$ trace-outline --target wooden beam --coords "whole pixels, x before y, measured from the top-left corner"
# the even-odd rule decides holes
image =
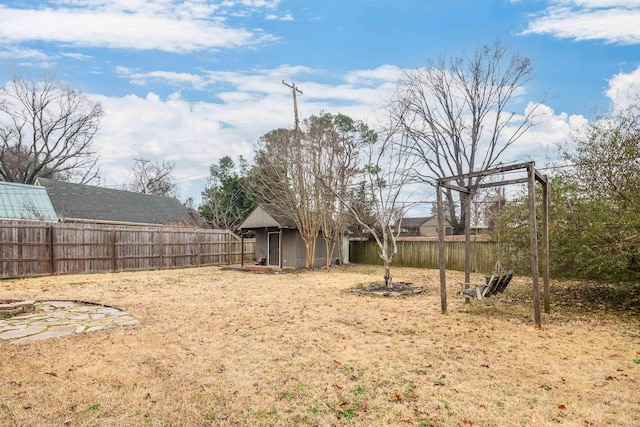
[[[534,166],[534,162],[526,162],[522,163],[498,167],[497,168],[489,169],[483,171],[473,172],[448,177],[437,180],[440,181],[442,186],[449,181],[454,181],[477,177],[483,177],[491,175],[496,174],[507,172],[520,169],[527,169]]]
[[[527,183],[528,181],[528,177],[523,177],[525,178],[521,178],[509,180],[505,180],[497,182],[492,182],[481,184],[474,186],[475,189],[488,188],[502,186],[510,185],[514,184]]]
[[[545,185],[547,184],[547,176],[541,174],[536,170],[534,168],[536,180],[541,183]]]
[[[440,186],[464,193],[466,194],[471,192],[470,191],[468,188],[457,186],[455,185],[442,182],[441,184],[440,182]]]

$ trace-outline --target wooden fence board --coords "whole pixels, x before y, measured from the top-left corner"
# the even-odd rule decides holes
[[[0,221],[0,278],[10,278],[40,275],[88,273],[176,268],[205,265],[240,263],[241,253],[241,239],[228,230],[218,230],[187,228],[115,226],[110,225],[5,221]],[[250,260],[254,252],[255,239],[245,239],[245,258]]]

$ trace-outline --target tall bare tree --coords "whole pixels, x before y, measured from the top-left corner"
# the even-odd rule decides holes
[[[499,42],[479,47],[471,57],[442,57],[428,65],[405,74],[396,96],[390,104],[390,111],[401,120],[406,134],[409,138],[407,147],[422,164],[421,168],[414,171],[415,178],[432,185],[436,179],[490,168],[497,165],[505,151],[517,141],[533,124],[538,104],[529,106],[522,114],[515,114],[512,109],[514,99],[530,79],[533,69],[530,59],[516,54],[509,54],[505,46]],[[464,209],[457,210],[453,192],[445,189],[446,215],[457,235],[464,232]],[[473,180],[457,182],[459,186],[474,185]],[[459,201],[461,206],[464,199],[460,194]]]
[[[84,183],[97,179],[97,152],[94,146],[94,140],[103,112],[100,104],[89,100],[81,93],[52,78],[36,82],[14,75],[11,81],[4,87],[0,88],[0,180],[32,184],[38,176]]]
[[[324,238],[326,254],[326,267],[330,266],[336,247],[338,248],[338,259],[343,262],[342,246],[338,244],[346,232],[351,222],[351,215],[337,197],[347,198],[355,179],[361,172],[360,150],[378,136],[363,122],[354,120],[348,116],[341,114],[334,115],[327,113],[317,116],[313,116],[305,120],[306,130],[306,139],[316,154],[312,170],[315,178],[322,181],[321,206],[322,225],[321,230]]]
[[[165,197],[176,197],[178,194],[178,187],[172,175],[175,164],[170,162],[164,162],[152,161],[141,158],[134,160],[134,164],[131,170],[131,177],[129,182],[124,186],[130,191]]]

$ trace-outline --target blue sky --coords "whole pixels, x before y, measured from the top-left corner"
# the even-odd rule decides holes
[[[640,0],[454,0],[444,1],[412,0],[190,0],[1,0],[0,5],[0,80],[6,82],[14,71],[34,79],[53,74],[103,104],[105,114],[96,143],[100,150],[103,183],[114,187],[124,181],[135,157],[175,162],[182,199],[191,196],[199,203],[210,165],[224,155],[252,157],[254,142],[269,129],[293,125],[291,94],[281,81],[295,82],[305,92],[298,100],[301,118],[321,112],[341,112],[375,125],[377,111],[391,95],[404,71],[423,66],[441,54],[458,56],[472,53],[477,46],[499,39],[513,51],[533,59],[534,74],[521,96],[521,114],[529,103],[543,102],[541,119],[504,160],[536,160],[540,165],[555,156],[555,145],[566,141],[570,131],[594,119],[595,113],[624,106],[632,96],[640,94]]]

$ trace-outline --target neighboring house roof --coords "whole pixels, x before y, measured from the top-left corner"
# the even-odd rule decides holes
[[[405,229],[414,228],[418,228],[423,224],[433,218],[434,218],[434,216],[431,216],[427,217],[419,217],[407,218],[403,218],[401,222],[401,228],[407,228]]]
[[[36,184],[45,188],[56,212],[61,219],[78,219],[111,222],[123,222],[147,224],[159,224],[180,223],[191,224],[192,220],[186,210],[177,199],[86,185],[65,182],[42,178],[38,178]]]
[[[6,182],[0,182],[0,218],[5,219],[19,219],[42,220],[57,221],[57,216],[45,188],[29,185]]]
[[[274,205],[268,204],[260,204],[252,211],[239,227],[241,229],[245,229],[271,227],[297,229],[297,227],[294,220],[284,213],[281,209]]]

